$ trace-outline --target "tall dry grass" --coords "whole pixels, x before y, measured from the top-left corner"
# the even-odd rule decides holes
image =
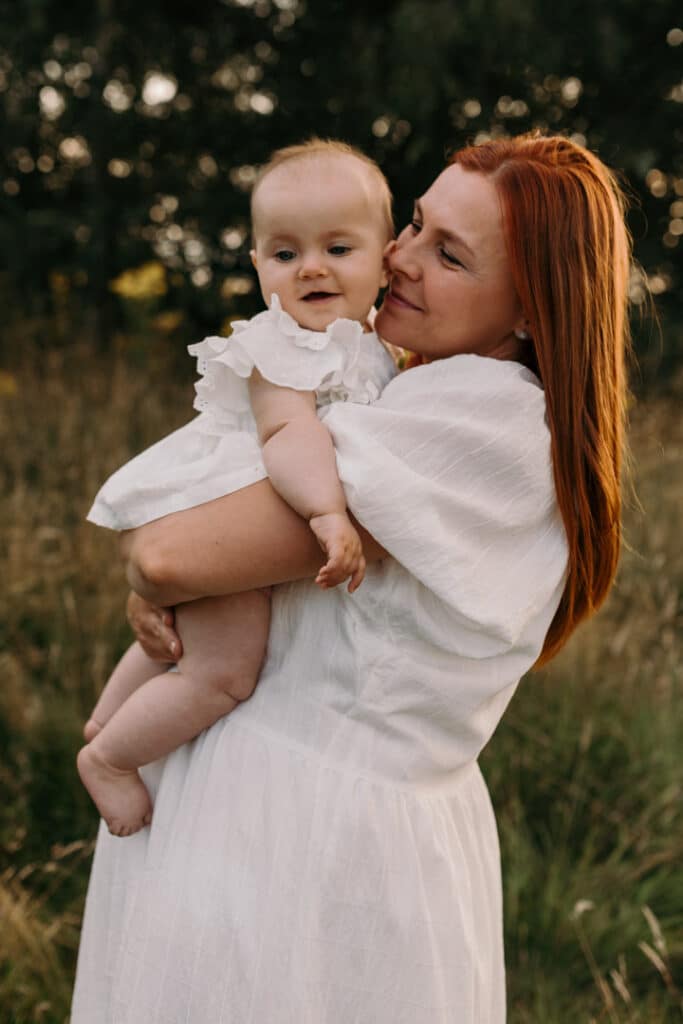
[[[506,930],[511,1024],[566,1024],[589,1021],[653,1024],[682,1020],[681,971],[683,960],[683,824],[680,765],[683,724],[681,634],[683,567],[679,521],[683,500],[683,428],[676,401],[663,399],[635,411],[633,427],[637,488],[643,510],[628,510],[630,546],[609,604],[545,673],[526,678],[483,762],[499,817],[506,889]],[[0,371],[0,537],[0,669],[0,790],[5,796],[0,805],[0,1023],[65,1022],[96,816],[76,780],[73,764],[82,721],[128,637],[122,614],[125,592],[112,536],[83,522],[90,500],[107,473],[190,415],[192,366],[179,381],[177,356],[161,340],[145,346],[122,339],[113,353],[96,358],[86,344],[48,353],[35,344],[28,335],[14,338],[11,361]]]
[[[585,1021],[662,1023],[683,1018],[683,818],[681,760],[683,744],[683,548],[680,541],[680,514],[683,507],[683,424],[678,396],[650,402],[633,410],[631,436],[634,458],[634,490],[626,510],[627,542],[615,588],[604,610],[577,633],[566,650],[544,672],[526,677],[483,761],[499,816],[506,887],[506,946],[510,973],[511,1021],[516,1024]]]

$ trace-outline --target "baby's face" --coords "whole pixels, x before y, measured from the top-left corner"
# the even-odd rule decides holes
[[[252,256],[265,302],[269,304],[273,293],[277,293],[284,309],[303,327],[322,331],[337,318],[348,318],[363,323],[386,280],[383,269],[383,250],[387,240],[376,192],[365,169],[352,157],[327,158],[296,160],[272,170],[259,186],[253,205],[255,247]]]

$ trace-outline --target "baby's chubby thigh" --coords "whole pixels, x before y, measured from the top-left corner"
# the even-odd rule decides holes
[[[176,611],[176,626],[182,642],[183,654],[178,663],[179,672],[196,683],[198,690],[228,695],[238,702],[248,699],[254,690],[266,651],[270,621],[270,593],[265,590],[256,590],[233,595],[205,598],[177,606]]]

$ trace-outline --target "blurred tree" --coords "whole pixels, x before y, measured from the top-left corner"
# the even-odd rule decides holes
[[[0,97],[3,125],[0,165],[0,243],[6,255],[3,287],[7,302],[25,311],[44,311],[54,299],[54,282],[66,282],[104,344],[122,307],[109,285],[122,271],[157,258],[168,270],[165,308],[184,310],[188,334],[217,327],[225,316],[252,312],[260,304],[248,260],[247,194],[257,166],[273,148],[313,133],[346,137],[380,160],[396,191],[398,223],[405,221],[411,203],[442,164],[445,152],[467,141],[539,127],[574,135],[624,174],[636,199],[632,220],[637,255],[648,275],[632,287],[636,304],[655,294],[665,324],[666,353],[644,354],[667,377],[683,359],[683,294],[680,289],[683,243],[683,129],[681,121],[683,32],[678,5],[669,0],[581,0],[548,6],[535,0],[385,0],[320,0],[307,8],[302,0],[211,0],[197,8],[172,0],[88,0],[65,5],[48,0],[0,0]]]

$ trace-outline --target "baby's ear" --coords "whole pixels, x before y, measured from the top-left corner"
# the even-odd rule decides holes
[[[255,249],[251,249],[249,255],[254,269],[258,270],[258,264],[257,257]]]
[[[396,242],[395,239],[391,239],[387,244],[383,250],[381,287],[387,287],[390,279],[389,258],[396,246]]]

